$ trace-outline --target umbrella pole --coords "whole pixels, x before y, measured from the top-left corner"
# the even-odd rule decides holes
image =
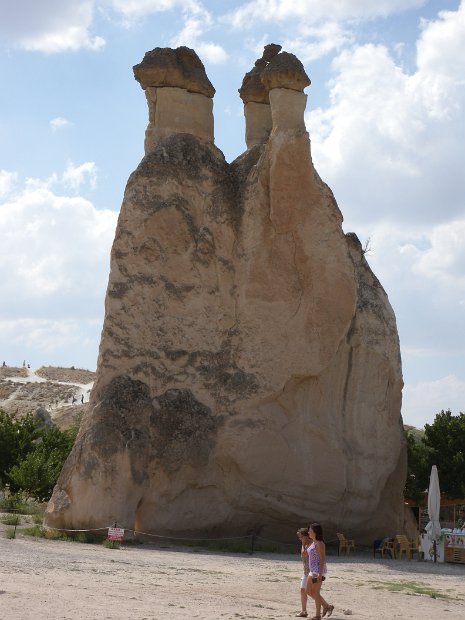
[[[434,540],[433,543],[434,560],[434,563],[438,562],[437,561],[437,553],[436,540]]]

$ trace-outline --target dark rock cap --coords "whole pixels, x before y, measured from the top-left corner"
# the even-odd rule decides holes
[[[306,86],[310,85],[311,81],[306,73],[303,65],[299,59],[293,54],[286,52],[282,52],[273,57],[261,73],[261,79],[263,84],[268,91],[274,88],[286,88],[302,92]]]
[[[211,98],[215,95],[215,90],[207,76],[204,65],[193,49],[182,46],[175,49],[169,48],[157,48],[145,53],[143,61],[133,67],[135,79],[140,83],[143,89],[150,87],[175,87],[182,88],[195,93],[199,93]]]
[[[261,81],[261,75],[269,63],[281,50],[281,46],[276,44],[269,44],[264,47],[264,51],[261,58],[256,61],[254,67],[245,75],[239,92],[240,96],[244,103],[253,102],[269,104],[268,90]]]

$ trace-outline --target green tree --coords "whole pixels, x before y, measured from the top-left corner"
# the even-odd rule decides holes
[[[73,445],[79,426],[79,419],[71,429],[62,432],[56,426],[46,427],[42,426],[30,415],[20,418],[0,411],[0,487],[8,486],[9,490],[14,494],[23,493],[30,497],[39,501],[44,501],[49,498],[66,459]]]
[[[77,431],[76,427],[62,432],[57,427],[53,426],[43,430],[33,449],[8,472],[8,476],[11,482],[10,486],[13,491],[22,490],[30,497],[41,502],[49,499],[65,461],[73,445]]]
[[[445,492],[450,498],[465,498],[465,414],[461,412],[455,416],[448,409],[437,414],[433,423],[425,425],[424,443],[430,452],[430,465],[435,464],[438,469],[441,491]]]
[[[28,415],[22,418],[18,419],[13,415],[0,410],[0,485],[3,486],[10,482],[8,472],[17,462],[23,458],[34,448],[35,442],[40,435],[40,431],[32,415]]]
[[[424,442],[424,432],[412,427],[405,430],[405,435],[407,443],[408,459],[408,464],[407,479],[405,489],[405,496],[421,503],[425,496],[424,490],[428,488],[429,480],[431,452]]]

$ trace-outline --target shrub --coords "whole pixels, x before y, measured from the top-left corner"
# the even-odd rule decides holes
[[[16,526],[20,524],[21,522],[19,515],[11,514],[9,515],[5,515],[0,518],[0,522],[6,525],[12,525]]]
[[[7,503],[10,503],[11,508],[19,509],[19,495],[17,501],[15,495],[22,494],[23,504],[26,497],[41,502],[49,499],[65,461],[74,443],[79,426],[79,420],[72,428],[62,432],[56,427],[40,427],[31,415],[19,419],[0,411],[0,485],[8,489]]]

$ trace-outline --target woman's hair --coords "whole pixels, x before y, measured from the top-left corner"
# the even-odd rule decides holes
[[[321,541],[323,541],[323,530],[321,524],[317,523],[312,523],[309,528],[313,530],[314,531],[316,540]]]
[[[303,536],[307,536],[307,538],[309,534],[308,530],[310,529],[307,527],[303,527],[298,529],[297,534]]]

